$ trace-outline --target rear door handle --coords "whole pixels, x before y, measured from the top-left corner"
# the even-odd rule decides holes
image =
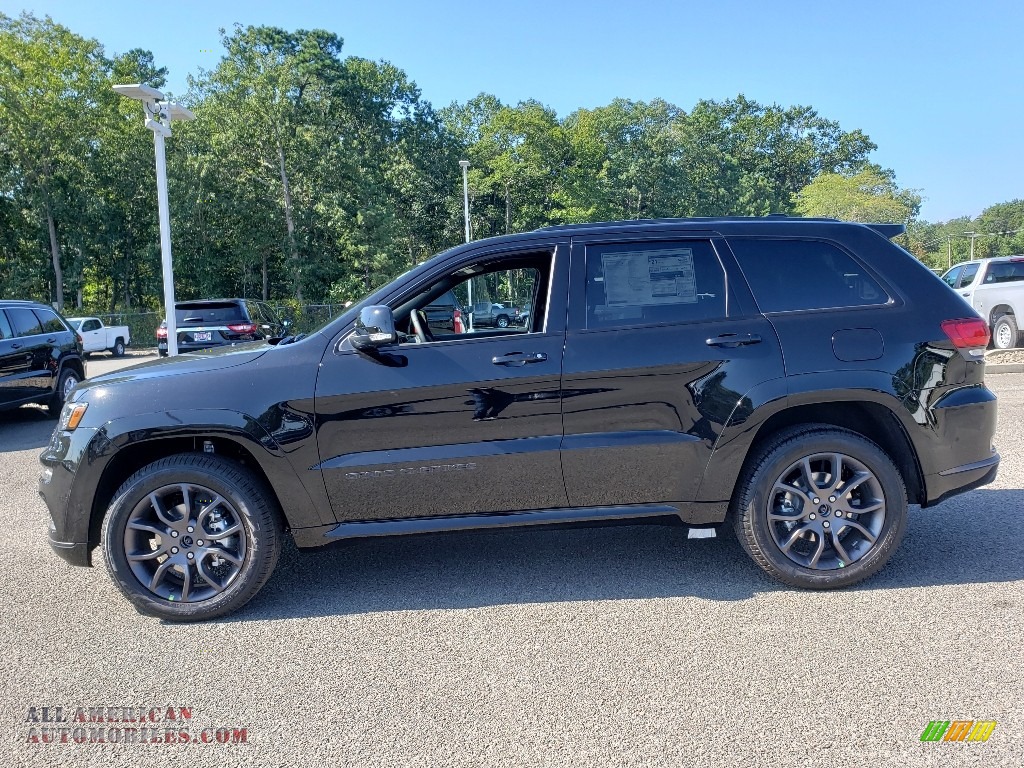
[[[19,349],[23,346],[22,345],[21,343],[14,343],[11,345],[12,349]]]
[[[548,358],[545,353],[528,353],[515,352],[504,355],[492,357],[492,363],[496,365],[501,365],[509,367],[516,367],[523,366],[528,363],[534,363],[546,361]]]
[[[961,295],[965,297],[970,297],[970,293],[968,292],[963,292]]]
[[[761,336],[756,334],[723,334],[717,337],[707,339],[705,343],[709,346],[731,348],[742,346],[757,344],[762,341]]]

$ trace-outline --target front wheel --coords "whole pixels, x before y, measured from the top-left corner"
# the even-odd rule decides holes
[[[997,349],[1003,350],[1015,348],[1018,344],[1019,332],[1014,315],[1002,315],[996,321],[993,327],[992,340],[993,347]]]
[[[187,453],[163,458],[137,471],[117,491],[104,520],[102,537],[108,571],[122,593],[141,613],[173,621],[195,621],[219,617],[239,609],[258,592],[271,575],[279,555],[282,530],[276,505],[263,483],[238,464],[216,456]]]
[[[844,587],[860,582],[880,570],[890,558],[904,535],[907,515],[907,500],[904,482],[890,458],[875,444],[856,433],[824,425],[810,425],[785,432],[767,443],[750,463],[733,499],[732,512],[737,535],[745,550],[761,568],[778,580],[796,587],[820,589]]]
[[[47,404],[47,409],[52,416],[59,416],[64,404],[73,389],[81,380],[76,371],[69,367],[65,367],[61,372],[56,388],[50,400]]]

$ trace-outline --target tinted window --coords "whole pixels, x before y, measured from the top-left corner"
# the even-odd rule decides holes
[[[12,338],[14,335],[10,324],[4,311],[0,310],[0,340],[5,339]]]
[[[100,329],[100,322],[95,319],[86,320],[82,323],[81,330],[82,332],[86,332],[95,331]]]
[[[586,254],[587,268],[587,328],[600,328],[693,321],[725,317],[727,311],[725,273],[709,241],[690,241],[601,245],[588,246]]]
[[[42,334],[42,329],[38,319],[31,309],[15,308],[6,310],[14,330],[16,336],[27,336]]]
[[[989,268],[984,280],[985,284],[992,283],[996,283],[1015,282],[1024,280],[1024,262],[1003,262],[990,264]]]
[[[837,247],[822,241],[773,239],[769,240],[736,238],[729,241],[762,312],[770,312],[864,306],[884,304],[890,299],[875,280],[868,275],[862,266]]]
[[[36,309],[35,312],[41,323],[42,327],[42,332],[47,333],[59,333],[67,330],[57,315],[52,311],[44,309]]]
[[[960,282],[960,287],[965,287],[971,285],[977,275],[980,265],[975,263],[976,264],[966,264],[964,267]]]
[[[957,278],[962,270],[962,266],[957,266],[947,272],[942,278],[950,287],[955,287]]]
[[[199,302],[195,303],[177,303],[176,308],[176,325],[224,325],[230,323],[248,323],[249,319],[244,309],[240,304],[232,302]]]

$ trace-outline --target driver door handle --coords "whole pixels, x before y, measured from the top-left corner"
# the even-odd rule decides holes
[[[709,346],[732,348],[760,343],[762,340],[760,336],[756,334],[724,334],[717,337],[707,339],[705,343]]]
[[[496,365],[501,365],[509,367],[518,367],[529,363],[545,362],[548,358],[545,353],[528,353],[515,352],[504,355],[492,357],[492,363]]]

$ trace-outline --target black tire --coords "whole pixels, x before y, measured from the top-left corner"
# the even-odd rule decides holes
[[[62,370],[58,379],[56,389],[47,404],[47,408],[50,415],[54,417],[59,416],[68,395],[73,387],[81,381],[81,378],[77,372],[69,366],[65,366]]]
[[[1006,314],[999,317],[993,325],[992,334],[992,346],[996,349],[1011,349],[1018,346],[1019,338],[1019,330],[1014,315]]]
[[[496,323],[497,327],[502,328],[507,328],[509,325],[509,320],[508,316],[504,315],[497,316]]]
[[[166,350],[159,350],[159,357],[164,357],[168,356],[168,351]]]
[[[125,353],[125,345],[123,339],[118,338],[115,343],[114,347],[110,351],[114,357],[123,357]]]
[[[214,455],[187,453],[163,458],[137,471],[118,489],[103,521],[102,542],[108,570],[116,585],[140,613],[176,622],[208,620],[236,611],[253,598],[271,576],[280,553],[282,530],[279,508],[263,482],[239,464]],[[188,516],[184,515],[186,500],[182,489],[188,489]],[[130,545],[142,550],[129,557]],[[216,494],[222,502],[206,498],[206,494]],[[174,507],[172,502],[180,495],[181,501]],[[190,552],[198,557],[183,559]],[[141,579],[152,576],[148,585]],[[239,564],[228,562],[229,556]]]
[[[859,434],[827,425],[813,424],[787,430],[769,440],[746,465],[730,506],[736,534],[743,548],[764,571],[785,584],[802,588],[823,589],[847,587],[872,576],[886,564],[904,536],[907,518],[907,499],[904,481],[887,453]],[[825,496],[836,482],[838,492]],[[881,510],[873,509],[881,501]]]

